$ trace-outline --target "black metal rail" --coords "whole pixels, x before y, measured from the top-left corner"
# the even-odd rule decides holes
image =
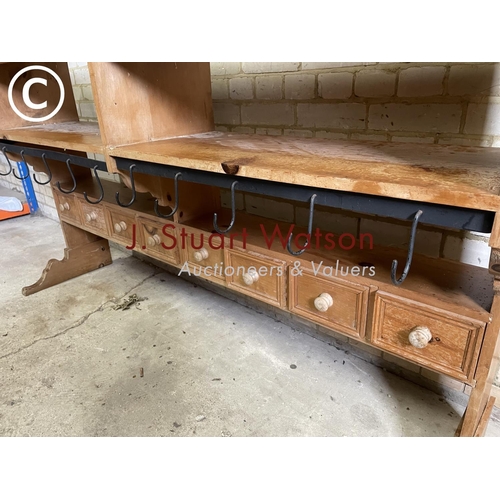
[[[134,172],[174,179],[178,172],[182,174],[181,179],[188,182],[192,182],[230,189],[234,181],[238,180],[237,191],[276,197],[299,202],[309,203],[312,196],[316,195],[315,204],[358,213],[411,221],[420,209],[423,213],[419,218],[419,223],[434,225],[440,227],[490,233],[493,225],[494,212],[392,198],[348,192],[330,190],[230,175],[223,173],[216,173],[170,165],[165,165],[142,161],[119,158],[115,158],[119,170],[129,172],[130,165],[135,165]]]

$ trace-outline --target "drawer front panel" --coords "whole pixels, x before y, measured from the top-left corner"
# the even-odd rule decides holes
[[[268,257],[251,251],[245,251],[234,249],[226,250],[226,259],[225,268],[226,280],[229,287],[241,292],[282,308],[286,308],[286,262]],[[227,274],[234,271],[233,276]]]
[[[129,246],[133,245],[134,241],[134,225],[136,225],[135,217],[129,216],[118,210],[108,209],[108,217],[110,225],[110,236],[114,239],[119,241]],[[137,238],[137,229],[135,232]]]
[[[186,227],[185,228],[187,234],[184,252],[184,259],[188,262],[190,269],[196,275],[209,279],[213,279],[219,281],[226,281],[221,269],[221,264],[224,265],[224,248],[211,248],[218,247],[222,242],[219,237],[213,239],[211,245],[209,241],[210,233]]]
[[[139,225],[142,244],[142,251],[158,259],[174,264],[178,264],[180,261],[180,252],[177,244],[171,249],[164,246],[171,247],[175,241],[171,238],[166,235],[171,235],[174,237],[176,233],[174,228],[167,227],[170,223],[163,224],[145,219],[139,219]]]
[[[95,205],[90,204],[83,200],[79,200],[81,209],[82,217],[82,221],[83,225],[89,228],[98,230],[101,234],[108,234],[106,220],[105,211],[103,206]]]
[[[76,198],[70,195],[65,195],[58,192],[54,189],[53,193],[56,205],[61,219],[80,224],[82,223],[81,215],[78,203]]]
[[[357,337],[364,336],[366,328],[366,323],[369,291],[368,287],[336,278],[326,278],[318,276],[307,270],[302,269],[302,275],[295,276],[290,267],[289,281],[290,285],[289,296],[289,307],[292,312],[336,331]]]
[[[485,327],[484,323],[429,306],[421,303],[382,292],[378,292],[375,299],[373,327],[371,342],[375,345],[397,355],[426,367],[464,381],[472,381],[476,362]],[[419,347],[414,346],[415,342]]]

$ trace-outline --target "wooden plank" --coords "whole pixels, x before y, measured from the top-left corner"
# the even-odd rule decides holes
[[[208,63],[175,63],[171,62],[153,63],[104,63],[89,63],[89,67],[98,118],[101,128],[103,141],[106,145],[114,146],[209,131],[214,129],[211,92],[210,68]]]
[[[474,437],[484,437],[495,402],[495,397],[490,397],[484,411],[474,435]]]
[[[12,141],[28,144],[81,152],[104,154],[104,149],[100,135],[98,123],[73,121],[63,123],[47,124],[4,130],[0,130],[0,137]]]
[[[500,211],[500,150],[496,148],[485,148],[457,146],[315,139],[236,134],[221,132],[213,132],[138,144],[110,149],[109,153],[113,156],[153,162],[220,173],[225,173],[222,164],[238,165],[238,176],[344,191],[492,211]]]

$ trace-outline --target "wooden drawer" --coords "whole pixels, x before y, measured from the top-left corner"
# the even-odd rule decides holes
[[[128,246],[132,246],[134,243],[134,239],[137,239],[137,231],[133,229],[136,224],[135,216],[133,214],[127,215],[124,211],[111,208],[107,208],[107,212],[109,225],[109,233],[112,238]]]
[[[70,222],[82,223],[81,215],[79,207],[77,200],[74,196],[70,195],[66,195],[59,192],[53,189],[53,193],[56,205],[61,219]]]
[[[158,222],[143,218],[138,218],[138,225],[139,233],[142,244],[142,251],[154,257],[172,264],[178,264],[180,260],[180,256],[179,247],[177,243],[176,233],[175,229],[171,227],[173,224],[169,222],[162,224]],[[171,235],[170,237],[166,235]]]
[[[184,258],[188,263],[191,272],[196,275],[211,280],[226,282],[222,269],[224,265],[224,248],[216,248],[223,243],[219,237],[213,239],[210,244],[209,238],[213,234],[187,227],[184,228],[187,234],[184,252]]]
[[[281,260],[276,259],[251,251],[245,251],[237,249],[226,250],[225,269],[226,281],[229,287],[253,297],[282,308],[286,308],[286,262]]]
[[[339,332],[358,337],[365,336],[369,291],[369,287],[335,278],[315,276],[313,272],[302,268],[301,275],[294,276],[293,267],[289,268],[289,309],[294,313]]]
[[[474,370],[484,332],[485,323],[414,301],[409,299],[391,295],[385,292],[377,292],[375,300],[373,327],[371,342],[376,346],[408,360],[413,361],[423,366],[464,381],[472,381]],[[410,332],[413,337],[412,341],[422,339],[423,330],[430,330],[430,341],[422,347],[414,347],[410,341]],[[415,327],[426,327],[417,332]]]
[[[101,205],[95,205],[88,203],[84,200],[79,199],[82,216],[82,222],[85,227],[96,230],[101,234],[107,235],[108,233],[106,221],[105,208]]]

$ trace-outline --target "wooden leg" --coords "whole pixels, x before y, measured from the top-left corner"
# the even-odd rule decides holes
[[[472,437],[478,435],[484,434],[493,405],[490,396],[492,384],[497,372],[498,362],[500,355],[500,342],[499,338],[500,324],[500,280],[495,279],[494,288],[495,293],[491,310],[492,322],[487,326],[479,360],[475,375],[476,385],[472,390],[468,405],[464,415],[462,426],[459,435]]]
[[[112,263],[109,245],[107,240],[65,223],[62,223],[62,226],[67,245],[64,251],[64,258],[61,260],[51,259],[47,264],[39,280],[32,285],[23,288],[22,293],[27,296],[32,294]]]

